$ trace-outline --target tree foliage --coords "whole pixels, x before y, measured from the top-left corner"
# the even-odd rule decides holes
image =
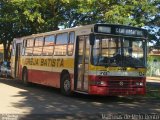
[[[160,8],[160,0],[0,0],[0,42],[3,43],[6,54],[9,49],[9,47],[13,38],[37,33],[41,32],[45,32],[53,30],[57,30],[59,26],[64,26],[65,28],[72,27],[79,25],[91,24],[96,23],[105,23],[122,24],[136,26],[140,27],[145,26],[151,26],[151,27],[160,25],[160,16],[159,12]],[[8,55],[5,55],[5,58],[6,60]]]

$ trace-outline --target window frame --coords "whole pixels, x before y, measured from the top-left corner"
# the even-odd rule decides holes
[[[75,31],[70,31],[68,34],[68,40],[67,51],[67,55],[69,56],[73,56],[74,50],[75,37]],[[69,54],[69,46],[68,48],[69,45],[73,45],[73,47],[72,54]],[[74,38],[73,43],[69,42],[71,41],[71,35],[70,37],[71,33],[74,33]]]
[[[69,35],[68,32],[63,32],[64,33],[60,33],[56,34],[55,46],[56,45],[64,45],[68,44],[69,39]],[[66,34],[67,33],[67,42],[64,44],[57,44],[57,39],[58,35]]]
[[[44,36],[38,36],[34,38],[34,45],[32,51],[32,55],[35,56],[42,56],[43,47],[44,43]],[[36,41],[37,37],[38,38],[42,38],[42,44],[39,46],[40,45],[36,46],[35,47]],[[41,46],[41,53],[39,55],[35,54],[34,53],[35,48],[40,48]]]
[[[24,47],[34,47],[35,38],[33,36],[32,38],[27,38],[26,40],[26,44],[25,42],[26,46]],[[32,46],[28,46],[28,42],[27,41],[32,39],[33,41],[33,45]]]
[[[45,35],[44,38],[43,46],[42,50],[42,54],[40,55],[45,56],[53,56],[54,54],[54,48],[56,40],[56,34],[51,34],[49,35]],[[49,36],[54,36],[54,38],[53,45],[45,45],[45,44],[46,40],[45,42],[47,36],[48,37]],[[45,47],[52,47],[50,46],[54,47],[52,49],[52,54],[51,55],[47,55],[43,53]]]
[[[23,40],[23,44],[24,54],[21,55],[23,56],[33,56],[33,49],[35,41],[35,38],[33,37],[29,38]],[[32,52],[31,55],[26,55],[26,49],[28,48],[32,48]],[[28,42],[27,41],[32,39],[33,41],[33,45],[32,46],[28,46],[27,44]],[[25,47],[24,44],[24,40],[25,42]]]
[[[68,46],[69,36],[68,32],[63,32],[64,33],[60,33],[56,34],[55,44],[53,54],[55,56],[67,56],[68,51],[67,53],[68,50],[67,48]],[[66,34],[67,33],[67,43],[65,44],[57,44],[57,36],[62,34]],[[55,54],[55,52],[56,48],[55,50],[56,46],[65,46],[66,44],[66,54],[64,55],[57,54],[59,55]]]
[[[56,41],[56,35],[55,34],[52,34],[44,36],[44,41],[43,46],[54,46]],[[53,45],[45,45],[45,44],[46,40],[45,42],[47,36],[48,37],[49,36],[54,36],[54,38]]]

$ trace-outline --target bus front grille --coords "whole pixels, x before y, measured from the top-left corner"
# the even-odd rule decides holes
[[[111,80],[107,82],[109,83],[108,84],[109,88],[116,88],[114,87],[119,88],[127,88],[131,86],[132,84],[132,82],[130,81],[116,80]]]
[[[112,79],[108,80],[108,90],[109,94],[114,95],[123,95],[136,94],[136,92],[135,88],[139,87],[137,86],[136,85],[137,80],[139,82],[143,80],[139,79],[138,80],[133,78],[131,79],[117,78],[119,79]]]

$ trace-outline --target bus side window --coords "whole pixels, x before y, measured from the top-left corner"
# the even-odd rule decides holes
[[[53,35],[48,35],[50,36],[45,36],[44,43],[44,45],[42,55],[47,56],[52,56],[53,54],[53,48],[55,44],[55,36]]]
[[[67,52],[68,36],[68,33],[61,33],[63,34],[58,34],[56,39],[56,43],[54,51],[54,55],[56,56],[60,55],[58,56],[65,56]]]
[[[26,56],[32,56],[32,52],[34,43],[34,38],[29,38],[28,40],[27,38],[25,45],[26,43],[25,51],[24,51]]]
[[[22,51],[22,56],[26,55],[25,54],[26,45],[27,41],[25,40],[23,40]]]
[[[68,55],[71,56],[73,55],[74,45],[75,37],[75,33],[74,32],[70,32],[69,35],[68,49],[67,52]]]
[[[26,55],[25,54],[25,47],[22,47],[22,56]]]
[[[25,51],[25,55],[28,56],[32,56],[32,47],[28,48],[26,48]]]
[[[42,53],[43,39],[42,35],[41,37],[36,37],[35,40],[35,45],[33,49],[33,55],[36,56],[40,56]]]

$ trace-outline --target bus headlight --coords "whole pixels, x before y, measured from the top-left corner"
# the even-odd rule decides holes
[[[100,84],[101,85],[106,85],[106,82],[105,81],[101,81]]]
[[[97,80],[96,85],[101,86],[107,86],[107,82],[105,81],[98,81]]]
[[[143,86],[143,82],[140,82],[139,85],[142,86]]]
[[[143,86],[143,82],[136,82],[136,85],[139,86]]]

